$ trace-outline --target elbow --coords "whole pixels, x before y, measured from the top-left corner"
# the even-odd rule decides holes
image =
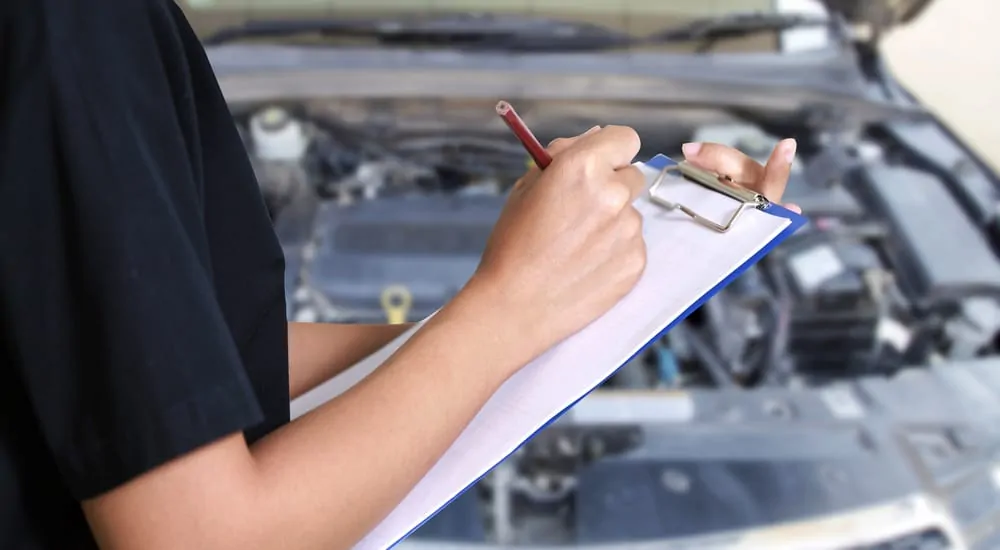
[[[284,522],[264,490],[265,484],[241,434],[235,433],[168,462],[100,495],[82,502],[82,509],[101,550],[153,550],[183,548],[198,548],[254,550],[286,547],[278,527]]]
[[[255,503],[256,499],[241,491],[219,498],[205,498],[196,502],[181,501],[149,508],[137,514],[134,510],[123,511],[99,498],[84,503],[84,510],[98,546],[103,550],[170,550],[178,548],[210,548],[214,550],[270,550],[274,548],[295,548],[278,531],[275,521]]]

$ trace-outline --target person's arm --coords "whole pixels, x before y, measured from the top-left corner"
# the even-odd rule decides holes
[[[413,326],[412,323],[396,324],[347,324],[290,322],[288,326],[289,368],[289,396],[294,399],[337,375],[376,351]]]
[[[575,142],[567,140],[552,149],[556,159],[543,177],[535,171],[514,193],[491,238],[478,271],[466,287],[381,367],[343,394],[248,447],[237,432],[185,454],[104,493],[85,500],[83,508],[103,549],[199,547],[224,548],[349,548],[391,511],[438,459],[496,389],[520,367],[615,304],[637,280],[645,264],[639,219],[630,202],[645,187],[642,173],[626,166],[639,147],[631,129],[609,128]]]
[[[237,433],[176,460],[109,493],[85,503],[84,509],[103,548],[263,548],[348,548],[390,511],[428,470],[506,377],[541,349],[540,339],[530,336],[530,311],[506,301],[486,284],[467,291],[441,311],[387,363],[352,389],[248,448]],[[162,505],[171,510],[166,516],[151,512]]]
[[[343,394],[248,447],[237,432],[203,446],[84,502],[84,510],[102,547],[110,549],[197,547],[226,548],[349,548],[391,511],[439,458],[495,390],[519,368],[614,305],[637,280],[645,261],[638,215],[630,204],[645,186],[644,176],[627,164],[639,147],[633,131],[610,127],[576,142],[580,150],[558,153],[575,142],[567,140],[552,149],[555,159],[545,175],[529,177],[513,194],[491,238],[477,274],[462,291],[379,369]]]

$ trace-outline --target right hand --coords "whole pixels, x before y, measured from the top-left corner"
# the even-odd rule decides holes
[[[591,130],[580,136],[555,140],[548,149],[554,160],[543,172],[534,167],[516,184],[492,233],[471,286],[487,287],[497,306],[510,313],[513,319],[524,324],[520,333],[531,340],[532,352],[538,354],[587,325],[607,311],[634,287],[646,266],[646,249],[642,234],[642,218],[632,203],[646,188],[645,176],[630,163],[639,151],[640,141],[635,131],[628,127],[610,126]]]

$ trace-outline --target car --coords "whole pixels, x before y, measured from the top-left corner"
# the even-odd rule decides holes
[[[660,153],[677,158],[685,141],[710,141],[731,145],[763,161],[779,138],[795,137],[800,145],[785,199],[801,206],[809,223],[399,543],[402,549],[586,548],[887,548],[1000,548],[1000,258],[1000,179],[981,159],[892,76],[877,48],[884,33],[919,16],[930,1],[771,0],[527,2],[456,2],[187,0],[183,7],[199,33],[242,134],[286,257],[287,314],[290,320],[355,323],[420,320],[448,302],[472,274],[508,191],[529,164],[527,155],[493,111],[498,99],[510,100],[543,142],[602,124],[631,125],[642,137],[641,159]],[[333,397],[365,372],[349,372],[292,403],[295,416]]]

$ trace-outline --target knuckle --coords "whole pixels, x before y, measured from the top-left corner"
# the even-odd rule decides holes
[[[628,208],[625,213],[624,217],[624,221],[627,235],[631,237],[642,236],[643,220],[641,214],[634,208]]]
[[[637,131],[633,127],[619,125],[611,127],[615,136],[615,139],[628,146],[629,149],[637,152],[641,147],[641,140]]]
[[[628,189],[621,185],[607,185],[600,191],[600,200],[601,206],[605,208],[607,212],[614,214],[620,212],[624,206],[628,203],[630,196]]]
[[[546,150],[553,156],[561,154],[572,145],[573,141],[564,137],[554,138],[546,147]]]
[[[603,181],[601,181],[601,170],[599,164],[593,155],[579,154],[575,162],[574,166],[576,177],[584,183],[594,189],[601,189]]]
[[[575,153],[568,152],[554,157],[549,167],[545,172],[559,185],[575,185],[579,179],[579,169],[578,162],[575,161]]]
[[[632,265],[635,274],[640,274],[644,271],[647,264],[647,255],[645,246],[637,246],[633,256]]]
[[[621,264],[622,271],[622,275],[631,282],[636,281],[642,274],[645,270],[647,261],[647,257],[645,251],[645,247],[636,247],[625,256]]]
[[[578,149],[568,149],[553,159],[553,164],[558,163],[563,169],[577,171],[583,169],[588,160],[588,156],[585,151]]]
[[[587,151],[581,151],[578,155],[578,164],[585,175],[589,178],[595,177],[598,173],[599,163],[597,155]]]

